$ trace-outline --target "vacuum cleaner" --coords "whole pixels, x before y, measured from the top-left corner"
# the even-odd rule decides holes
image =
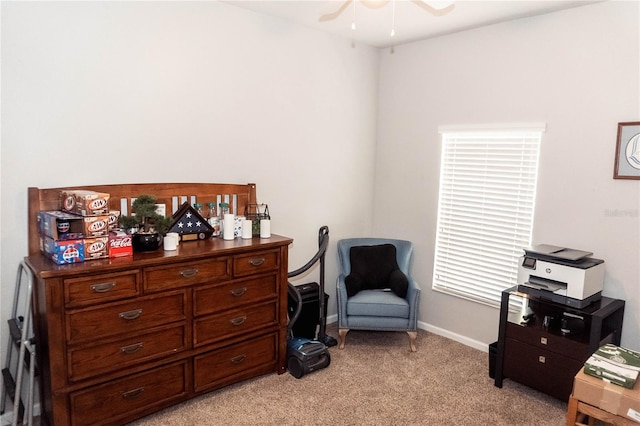
[[[288,278],[295,277],[309,270],[316,262],[320,261],[319,306],[319,331],[316,339],[294,335],[294,324],[299,318],[302,311],[303,301],[299,290],[292,284],[288,282],[288,309],[289,317],[287,351],[287,366],[290,373],[298,379],[309,373],[330,366],[331,358],[327,347],[337,345],[336,339],[326,334],[326,313],[324,286],[324,261],[329,239],[329,231],[327,226],[322,226],[319,231],[318,243],[320,248],[310,261],[302,267],[288,274]]]

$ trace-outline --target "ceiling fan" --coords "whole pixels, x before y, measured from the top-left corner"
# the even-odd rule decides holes
[[[441,16],[453,10],[455,6],[454,1],[433,1],[411,0],[411,2],[429,12],[435,16]],[[337,18],[352,4],[355,6],[355,0],[347,0],[334,12],[322,15],[318,18],[320,22],[325,22],[333,20]],[[384,7],[391,0],[358,0],[361,4],[368,8],[377,9]]]

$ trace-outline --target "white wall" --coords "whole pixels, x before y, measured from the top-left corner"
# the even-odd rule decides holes
[[[217,2],[1,2],[2,28],[1,267],[1,350],[5,352],[6,320],[10,314],[16,267],[27,251],[27,188],[138,182],[257,182],[259,201],[268,203],[272,219],[272,232],[295,238],[290,250],[290,271],[301,266],[316,252],[318,227],[328,224],[331,238],[326,279],[332,295],[336,276],[335,243],[339,238],[366,234],[371,230],[375,147],[378,51],[364,46],[352,49],[349,41]],[[317,280],[317,269],[300,281]]]
[[[379,108],[379,137],[377,150],[374,231],[382,235],[392,234],[415,241],[414,271],[422,288],[420,321],[427,325],[484,345],[497,339],[498,309],[483,306],[431,290],[438,195],[440,144],[437,126],[494,123],[546,122],[548,130],[543,134],[533,244],[545,243],[592,251],[607,262],[604,295],[627,300],[621,344],[640,350],[640,181],[612,180],[617,122],[640,120],[639,2],[605,2],[532,18],[519,20],[398,47],[393,55],[381,54]],[[401,224],[394,218],[401,214]]]
[[[639,349],[640,271],[639,181],[611,180],[616,123],[640,119],[638,2],[607,2],[396,47],[394,55],[361,46],[352,49],[348,41],[224,4],[209,2],[0,2],[2,21],[1,245],[0,324],[7,324],[17,264],[27,251],[26,193],[29,186],[53,187],[68,185],[162,181],[257,182],[259,200],[269,204],[275,232],[295,238],[290,250],[290,270],[299,267],[315,252],[318,226],[329,225],[332,237],[326,269],[330,295],[336,275],[335,242],[344,237],[376,234],[415,240],[414,272],[423,288],[420,323],[483,344],[496,340],[498,311],[430,290],[440,153],[438,125],[507,122],[547,122],[543,145],[534,241],[591,250],[607,262],[605,294],[627,300],[622,344]],[[0,326],[4,343],[6,326]]]

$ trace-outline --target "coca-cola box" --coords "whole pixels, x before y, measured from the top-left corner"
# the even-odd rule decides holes
[[[83,217],[84,228],[83,232],[87,238],[100,237],[108,237],[109,233],[109,225],[110,215],[101,215],[99,216],[87,216]]]
[[[84,243],[83,239],[67,240],[57,241],[48,236],[40,235],[40,247],[42,252],[56,264],[78,263],[84,261]]]
[[[109,236],[109,257],[111,258],[127,256],[132,256],[133,254],[132,239],[130,235],[123,231],[115,230],[117,231],[110,231]]]
[[[84,239],[84,257],[85,261],[93,260],[97,259],[106,258],[109,256],[109,237],[99,237],[95,238],[90,238]]]
[[[110,194],[87,190],[65,190],[67,189],[61,191],[60,195],[61,207],[62,210],[77,214],[84,216],[90,216],[109,215],[109,202]]]
[[[82,217],[65,212],[59,211],[40,211],[37,216],[38,226],[40,234],[47,236],[57,241],[62,240],[73,240],[83,238],[85,230]]]

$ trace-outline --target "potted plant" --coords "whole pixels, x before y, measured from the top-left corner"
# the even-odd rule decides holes
[[[159,248],[162,242],[162,238],[169,228],[172,218],[163,216],[157,213],[156,197],[152,195],[141,195],[132,203],[132,207],[134,214],[130,216],[122,216],[120,220],[122,227],[132,234],[132,243],[134,251],[153,251]]]

